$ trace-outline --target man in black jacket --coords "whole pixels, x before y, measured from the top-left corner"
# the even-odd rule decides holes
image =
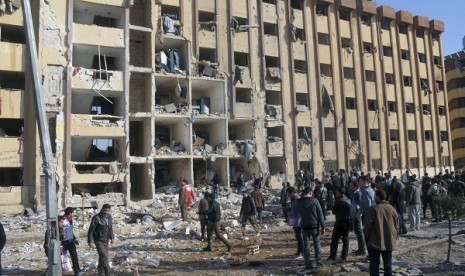
[[[219,240],[221,240],[227,247],[229,253],[233,247],[225,238],[220,232],[221,216],[221,211],[218,202],[216,202],[213,194],[206,195],[208,201],[209,207],[207,211],[208,221],[207,235],[208,245],[202,250],[207,251],[212,251],[211,244],[211,240],[213,232]]]
[[[315,257],[317,266],[321,265],[321,253],[320,232],[323,236],[325,232],[325,227],[322,209],[317,199],[312,196],[312,190],[308,187],[302,191],[302,196],[297,202],[296,209],[300,216],[301,220],[301,224],[303,240],[303,252],[305,263],[306,269],[310,270],[314,268],[311,263],[310,256],[309,237],[311,236],[313,240],[314,245]]]
[[[103,275],[108,276],[110,271],[109,265],[108,252],[109,243],[114,244],[114,236],[112,224],[111,208],[111,204],[104,204],[99,214],[93,216],[89,227],[88,234],[88,243],[91,248],[96,247],[99,257],[98,268],[98,276]]]
[[[248,191],[244,191],[243,194],[243,198],[240,212],[240,216],[241,220],[240,221],[242,225],[242,229],[243,239],[248,239],[246,236],[246,225],[247,221],[249,221],[255,230],[258,237],[260,235],[259,228],[256,221],[256,217],[255,219],[257,213],[255,204],[253,199]]]
[[[330,255],[327,260],[335,261],[337,252],[338,244],[339,241],[342,237],[343,247],[341,254],[342,261],[346,261],[348,257],[349,243],[350,219],[351,204],[349,199],[345,195],[345,188],[341,186],[335,190],[336,201],[334,206],[331,212],[335,215],[336,219],[332,235],[330,250]]]
[[[6,243],[6,235],[2,224],[0,222],[0,275],[3,275],[2,265],[1,258],[1,252],[2,252],[4,247]]]

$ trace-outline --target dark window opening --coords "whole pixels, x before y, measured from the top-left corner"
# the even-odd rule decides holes
[[[431,115],[431,106],[428,104],[423,104],[422,109],[424,115]]]
[[[346,100],[346,109],[348,109],[355,110],[357,106],[356,101],[356,99],[355,98],[351,98],[347,97]]]
[[[2,133],[0,133],[0,137],[19,137],[22,135],[23,131],[23,120],[21,119],[0,119],[0,128]]]
[[[237,88],[235,89],[236,95],[236,102],[245,103],[251,103],[252,101],[252,93],[250,89],[242,88]]]
[[[339,12],[339,19],[342,20],[349,21],[350,19],[351,11],[347,9],[340,9]]]
[[[399,33],[403,34],[407,34],[408,32],[408,25],[406,24],[399,24],[398,29],[399,29]]]
[[[368,14],[363,14],[360,16],[361,22],[361,23],[367,25],[371,25],[371,18],[372,16]]]
[[[305,41],[305,31],[304,29],[296,28],[295,30],[295,34],[296,40]]]
[[[345,49],[352,50],[353,50],[353,43],[352,39],[348,38],[343,38],[345,37],[341,38],[341,47]]]
[[[282,101],[281,96],[282,96],[281,92],[277,91],[265,91],[266,97],[266,104],[275,105],[281,105],[282,103]],[[251,93],[251,92],[248,88],[249,94]]]
[[[408,130],[408,141],[417,141],[417,139],[416,130]]]
[[[410,54],[408,50],[401,50],[401,58],[404,60],[410,60]]]
[[[336,141],[336,129],[334,128],[324,128],[324,135],[325,141]]]
[[[399,141],[399,131],[397,130],[390,130],[390,134],[389,132],[390,136],[389,134],[390,141]]]
[[[414,104],[412,103],[406,103],[406,113],[409,114],[414,114],[415,112]]]
[[[420,63],[426,63],[426,55],[423,53],[418,53],[418,58]]]
[[[198,17],[199,22],[204,23],[210,22],[214,22],[215,20],[215,14],[211,12],[201,11],[199,11],[199,19]]]
[[[347,79],[355,79],[355,72],[354,68],[348,67],[344,67],[343,70],[344,78]]]
[[[20,26],[6,25],[1,25],[0,28],[0,41],[5,42],[23,44],[27,43],[26,42],[25,33],[24,28]]]
[[[263,27],[264,29],[264,34],[267,35],[277,36],[278,34],[278,28],[277,24],[266,23],[265,22]]]
[[[298,127],[298,139],[312,140],[312,132],[310,127]]]
[[[307,71],[307,62],[302,60],[294,60],[294,68],[295,72],[304,73],[308,72]]]
[[[382,19],[380,23],[381,27],[381,29],[385,30],[389,30],[390,28],[390,23],[391,23],[390,21],[386,19]]]
[[[409,76],[404,76],[403,78],[404,86],[407,87],[411,87],[412,85],[412,78]]]
[[[417,28],[416,31],[416,37],[419,38],[424,38],[425,33],[425,29],[421,28]]]
[[[375,82],[376,78],[375,72],[371,70],[365,70],[365,75],[366,81],[371,82]]]
[[[435,65],[441,66],[442,64],[441,58],[439,56],[434,56],[433,59],[434,66]]]
[[[380,141],[380,134],[378,129],[370,129],[370,140],[373,141]]]
[[[276,4],[276,0],[263,0],[263,3]]]
[[[432,141],[433,139],[433,132],[429,130],[427,131],[425,131],[425,140],[428,141]]]
[[[217,61],[216,49],[203,48],[199,48],[199,60],[202,61],[202,60],[209,61],[213,63],[216,63]]]
[[[393,84],[395,83],[395,79],[394,75],[389,73],[385,73],[386,84]]]
[[[291,7],[295,9],[302,9],[302,0],[291,0]]]
[[[265,66],[268,68],[274,67],[278,67],[280,66],[279,62],[279,58],[270,56],[265,56]]]
[[[373,53],[373,44],[369,42],[363,42],[363,48],[365,53]]]
[[[326,64],[320,63],[320,72],[322,76],[332,77],[332,69],[330,64]]]
[[[318,32],[318,43],[324,45],[330,45],[330,39],[329,34],[325,33]]]
[[[448,133],[447,131],[440,131],[441,142],[447,142],[449,138]]]
[[[113,71],[117,70],[116,63],[116,58],[114,57],[100,55],[100,63],[99,61],[99,57],[98,55],[94,55],[94,56],[91,69],[99,69],[104,70]]]
[[[359,133],[358,128],[348,128],[348,132],[350,140],[353,141],[359,141]]]
[[[420,83],[422,91],[423,90],[427,90],[429,89],[428,80],[423,78],[420,78]]]
[[[392,101],[389,101],[388,104],[388,111],[391,112],[397,112],[397,103]]]
[[[309,105],[308,106],[309,101],[309,97],[307,93],[296,93],[296,101],[297,105],[303,105],[308,107]]]
[[[409,163],[409,167],[412,168],[418,168],[418,157],[412,157],[411,159],[410,157]]]
[[[378,105],[376,100],[368,100],[368,110],[371,111],[378,111]]]
[[[444,116],[446,115],[446,111],[445,106],[438,106],[438,113],[440,116]]]
[[[433,40],[434,41],[439,41],[440,37],[440,33],[435,31],[434,32],[433,31],[431,35]]]
[[[116,26],[116,22],[117,22],[116,18],[106,17],[98,15],[97,14],[94,18],[93,23],[95,25],[103,27],[108,27],[115,28]]]
[[[0,71],[0,88],[5,89],[15,89],[24,90],[25,88],[25,74],[26,73],[22,72]]]
[[[436,81],[436,92],[444,91],[444,82],[442,81]]]
[[[317,4],[316,7],[316,14],[322,16],[327,16],[328,12],[328,5],[326,4]]]
[[[392,57],[393,53],[392,51],[392,47],[387,46],[383,46],[383,56],[390,57]]]
[[[115,104],[116,99],[112,97],[108,98],[111,102],[113,102],[111,103],[109,102],[104,98],[99,96],[95,96],[92,101],[91,110],[91,114],[96,115],[115,115],[115,107],[114,102]]]
[[[240,66],[248,67],[249,65],[249,59],[248,54],[244,53],[236,52],[234,54],[234,59],[235,65]]]

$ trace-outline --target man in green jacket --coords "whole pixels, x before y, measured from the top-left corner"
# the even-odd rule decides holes
[[[370,263],[369,267],[370,275],[379,275],[380,256],[382,256],[384,265],[384,275],[392,275],[392,251],[396,250],[396,243],[399,232],[399,221],[397,212],[393,206],[386,200],[387,196],[385,190],[376,190],[375,195],[376,204],[367,210],[364,220],[364,232],[368,250]]]

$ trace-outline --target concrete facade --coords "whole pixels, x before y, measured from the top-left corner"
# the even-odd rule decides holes
[[[43,89],[57,163],[59,206],[95,206],[106,200],[113,204],[142,204],[151,200],[159,187],[185,179],[196,184],[215,182],[226,188],[234,182],[239,172],[245,172],[245,180],[254,174],[269,178],[272,185],[280,185],[280,181],[294,181],[294,174],[299,168],[309,170],[319,177],[326,171],[355,168],[368,172],[379,170],[399,175],[407,166],[415,174],[436,173],[452,165],[448,104],[445,91],[441,33],[445,30],[442,22],[400,11],[365,0],[318,0],[296,1],[274,0],[145,0],[42,0],[34,3]],[[24,126],[24,135],[8,142],[8,151],[2,147],[0,161],[2,173],[12,168],[22,181],[2,180],[1,186],[23,188],[19,205],[44,206],[38,139],[26,72],[23,40],[0,42],[1,56],[12,56],[0,64],[0,79],[17,80],[18,85],[2,86],[2,108],[15,118],[16,128]],[[0,28],[13,28],[23,33],[21,9],[0,17]],[[11,123],[1,120],[0,129]]]
[[[451,132],[451,136],[454,160],[454,165],[456,169],[464,169],[465,167],[465,104],[465,51],[461,51],[445,57],[445,66],[447,81],[447,86],[449,105]]]

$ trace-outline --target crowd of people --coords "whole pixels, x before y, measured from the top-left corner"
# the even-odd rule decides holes
[[[453,197],[464,198],[465,194],[465,174],[456,174],[447,170],[431,178],[427,173],[420,179],[408,170],[399,178],[378,172],[374,178],[361,172],[340,170],[339,173],[332,172],[325,174],[322,181],[314,177],[307,171],[300,170],[296,175],[296,188],[285,182],[281,191],[281,204],[285,221],[293,228],[297,245],[296,259],[304,258],[306,268],[312,270],[314,266],[310,259],[309,248],[309,236],[313,239],[316,266],[321,266],[321,248],[319,235],[325,233],[326,214],[330,210],[335,216],[335,222],[332,233],[330,248],[330,253],[327,259],[332,263],[336,262],[339,241],[342,240],[342,250],[339,257],[343,262],[347,260],[349,255],[349,234],[352,230],[356,236],[358,248],[351,253],[357,255],[367,255],[370,261],[370,275],[379,275],[380,256],[383,260],[385,275],[392,275],[392,253],[395,249],[398,236],[404,235],[409,231],[416,231],[420,229],[422,216],[425,220],[427,208],[431,208],[432,222],[441,222],[444,214],[441,209],[440,200],[448,194]],[[405,213],[408,213],[408,230],[404,219]]]
[[[355,255],[367,256],[370,262],[370,275],[379,275],[380,256],[384,261],[384,275],[392,275],[392,253],[395,249],[398,236],[421,229],[421,219],[427,219],[427,209],[431,208],[432,222],[441,222],[443,215],[439,201],[447,195],[463,199],[465,195],[465,175],[447,171],[431,177],[426,172],[421,179],[407,171],[400,177],[377,173],[375,177],[355,171],[348,173],[342,169],[338,173],[332,172],[325,174],[321,182],[307,171],[299,171],[296,175],[296,182],[294,186],[288,182],[282,184],[280,199],[285,222],[292,227],[297,247],[295,259],[303,259],[306,269],[311,270],[322,264],[320,236],[326,234],[326,215],[330,211],[336,216],[332,233],[328,261],[332,264],[336,263],[339,243],[342,239],[341,262],[347,261],[349,257],[349,233],[353,230],[357,241],[357,249],[350,252]],[[98,265],[98,275],[110,275],[108,248],[115,241],[110,204],[104,204],[99,213],[93,216],[88,230],[87,241],[90,248],[96,248],[99,256]],[[246,226],[249,222],[254,230],[256,236],[260,236],[263,222],[262,213],[265,207],[265,199],[261,189],[264,182],[263,177],[253,178],[253,190],[245,187],[240,173],[237,179],[239,183],[236,192],[243,195],[238,221],[241,225],[242,239],[248,240]],[[207,191],[199,202],[197,211],[201,227],[201,240],[208,242],[203,251],[212,251],[212,241],[213,235],[226,246],[229,253],[234,245],[220,233],[221,218],[221,208],[216,199],[218,193],[211,193]],[[44,249],[47,255],[51,240],[60,240],[62,252],[71,257],[73,275],[82,275],[77,252],[78,240],[74,234],[73,223],[76,212],[75,208],[69,207],[64,210],[64,215],[58,217],[58,229],[50,228],[45,235]],[[178,203],[180,208],[182,220],[189,221],[188,213],[196,196],[194,189],[185,179],[180,186]],[[6,242],[5,231],[0,223],[0,253]],[[313,244],[315,259],[313,263],[310,254],[310,239]],[[408,222],[404,221],[404,217],[407,212]],[[0,273],[2,268],[0,255]]]

